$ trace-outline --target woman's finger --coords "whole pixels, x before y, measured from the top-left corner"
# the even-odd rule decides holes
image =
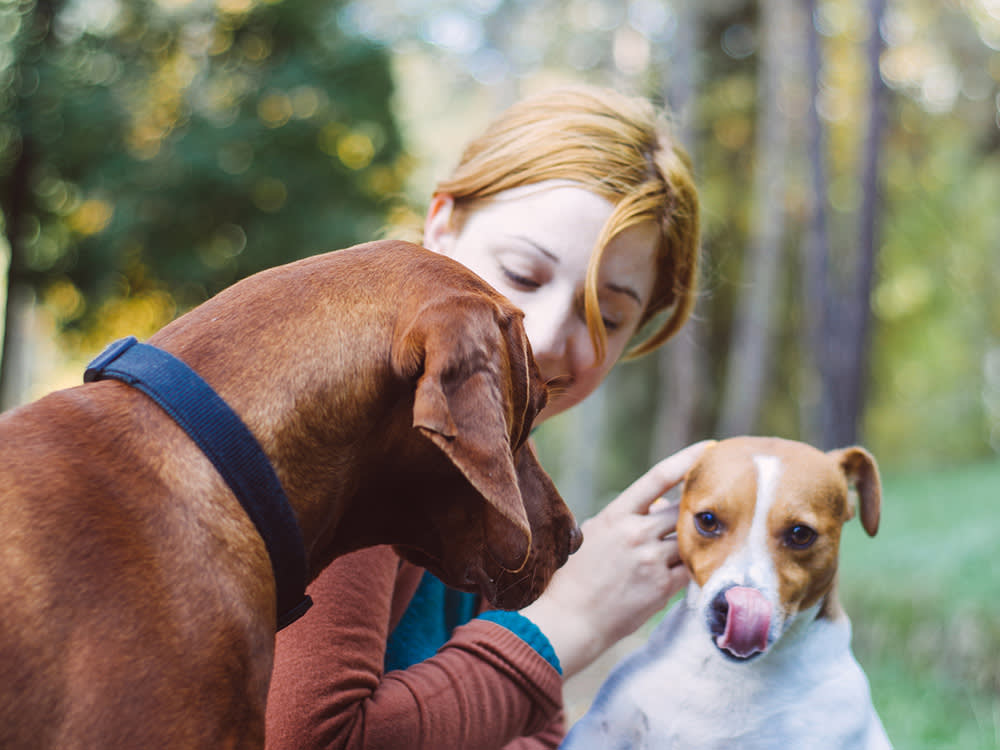
[[[663,540],[674,532],[676,528],[676,513],[672,510],[662,512],[658,511],[646,515],[634,514],[615,519],[613,526],[619,539],[629,548],[636,548],[644,545],[655,544],[659,545]],[[583,526],[584,536],[587,536],[587,524]]]
[[[683,480],[685,475],[698,459],[704,450],[716,441],[706,440],[692,445],[655,464],[648,472],[639,478],[606,508],[615,512],[645,514],[651,505],[662,495]]]
[[[674,568],[682,564],[680,557],[679,547],[675,536],[665,539],[664,543],[667,547],[665,552],[666,556],[667,568]]]
[[[669,505],[663,504],[655,507],[649,511],[647,515],[640,517],[649,524],[649,531],[651,538],[662,540],[669,535],[675,533],[679,514],[679,504],[673,504]]]

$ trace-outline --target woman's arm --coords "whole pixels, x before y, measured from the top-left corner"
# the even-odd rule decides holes
[[[561,680],[557,672],[533,648],[501,625],[477,619],[457,629],[449,642],[433,657],[408,669],[383,674],[384,656],[396,594],[408,602],[419,576],[409,582],[399,579],[399,560],[389,547],[379,547],[349,555],[335,561],[309,588],[316,604],[303,618],[279,634],[267,710],[267,746],[270,750],[352,748],[475,748],[479,750],[498,749],[514,738],[542,731],[561,709]]]
[[[416,588],[420,574],[401,579],[399,558],[386,546],[361,551],[336,560],[309,588],[316,604],[304,617],[279,634],[267,711],[267,746],[270,750],[352,748],[498,748],[521,737],[511,748],[553,747],[560,731],[561,679],[555,669],[527,643],[501,625],[477,619],[459,628],[436,656],[410,668],[383,675],[384,654],[391,625]],[[521,613],[537,624],[556,650],[566,677],[579,671],[620,638],[635,630],[687,581],[672,539],[662,539],[675,528],[676,510],[648,511],[657,498],[680,481],[705,446],[701,443],[659,463],[584,526],[585,544],[556,575],[545,594]]]
[[[502,750],[556,750],[566,735],[565,718],[562,711],[542,731],[528,737],[519,738],[504,746]]]

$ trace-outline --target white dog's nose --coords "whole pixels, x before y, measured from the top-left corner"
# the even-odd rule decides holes
[[[772,611],[772,605],[761,592],[753,588],[736,586],[719,593],[713,600],[711,607],[712,616],[711,629],[716,638],[716,645],[738,659],[746,659],[767,650]]]

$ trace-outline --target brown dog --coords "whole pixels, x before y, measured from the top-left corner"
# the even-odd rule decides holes
[[[581,539],[575,522],[525,440],[546,395],[516,308],[458,263],[406,243],[383,242],[338,251],[260,273],[226,290],[158,332],[149,342],[186,362],[227,402],[254,434],[276,471],[301,529],[310,579],[335,557],[363,546],[389,543],[454,586],[480,591],[498,606],[518,608],[533,600]],[[242,748],[263,746],[264,709],[273,654],[277,589],[267,550],[256,528],[217,471],[188,435],[149,396],[111,379],[61,391],[0,417],[0,748]]]

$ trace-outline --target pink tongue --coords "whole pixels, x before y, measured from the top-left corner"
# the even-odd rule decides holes
[[[743,587],[735,587],[726,591],[725,596],[729,607],[727,617],[725,632],[717,639],[717,645],[740,658],[747,658],[755,653],[765,651],[767,647],[767,637],[770,625],[771,613],[771,605],[760,592],[755,589]]]

